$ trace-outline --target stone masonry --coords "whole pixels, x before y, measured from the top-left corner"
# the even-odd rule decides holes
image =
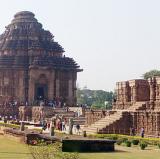
[[[47,101],[55,99],[69,106],[76,105],[76,88],[77,72],[82,71],[76,62],[71,58],[64,55],[64,49],[56,42],[55,42],[53,34],[48,31],[43,29],[42,24],[38,22],[33,13],[28,11],[22,11],[14,15],[14,18],[11,23],[7,26],[3,34],[0,35],[0,115],[3,115],[3,112],[1,108],[10,109],[9,106],[12,103],[17,103],[14,105],[35,105],[36,100],[47,100]],[[12,115],[17,115],[17,109],[15,106],[15,111]],[[5,113],[5,115],[11,115],[9,114]]]
[[[105,116],[102,112],[98,117],[102,116],[103,117],[96,121],[95,122],[93,116],[90,115],[91,118],[87,121],[87,127],[84,129],[89,133],[87,134],[94,133],[111,133],[130,134],[130,129],[134,127],[138,136],[142,127],[145,131],[145,135],[152,136],[160,136],[160,77],[154,77],[147,80],[142,79],[132,80],[121,82],[117,82],[116,85],[116,98],[114,99],[113,106],[112,110],[107,112]],[[93,111],[88,114],[95,114],[97,113],[92,110]]]

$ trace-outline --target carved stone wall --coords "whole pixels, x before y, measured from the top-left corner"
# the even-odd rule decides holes
[[[132,125],[136,130],[136,132],[139,136],[142,127],[144,128],[145,132],[145,134],[149,135],[158,136],[160,135],[160,112],[154,111],[136,111],[138,112],[133,112],[131,113],[132,117],[133,125]]]
[[[116,99],[115,103],[112,104],[114,105],[113,108],[116,109],[126,109],[130,107],[133,104],[137,102],[144,101],[149,101],[150,99],[150,88],[149,84],[147,80],[132,80],[128,81],[122,82],[117,82],[116,87]]]
[[[128,127],[133,127],[136,129],[136,133],[139,134],[142,127],[144,128],[146,136],[147,135],[159,136],[160,134],[160,77],[154,77],[147,80],[132,80],[124,82],[117,82],[116,92],[117,96],[116,100],[113,104],[113,109],[125,109],[128,113],[128,117],[130,120],[130,124]],[[115,124],[119,124],[116,126],[111,125],[113,126],[108,127],[108,131],[113,128],[117,130],[114,131],[117,131],[122,132],[119,129],[118,125],[122,125],[120,127],[127,130],[127,126],[123,125],[120,124],[124,122],[126,122],[124,116],[119,122],[115,122]],[[138,105],[139,103],[139,107],[137,107]],[[130,97],[132,98],[127,98]]]

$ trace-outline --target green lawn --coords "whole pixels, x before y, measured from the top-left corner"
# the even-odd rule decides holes
[[[80,159],[160,159],[160,149],[159,149],[156,147],[147,147],[147,149],[145,150],[140,150],[139,146],[128,148],[124,146],[117,146],[116,144],[116,152],[110,153],[81,153],[80,155]],[[12,140],[0,135],[0,159],[32,159],[29,152],[27,145],[19,143],[14,140]]]
[[[4,136],[0,135],[0,159],[31,159],[27,145],[22,144],[17,141],[17,143],[15,140],[6,138]]]
[[[88,153],[80,154],[80,159],[160,159],[160,149],[159,149],[156,147],[149,147],[145,149],[147,150],[140,150],[140,148],[138,146],[134,147],[130,147],[130,148],[123,146],[116,146],[116,152],[112,153]]]

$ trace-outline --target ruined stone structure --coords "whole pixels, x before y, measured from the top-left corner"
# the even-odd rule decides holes
[[[82,71],[77,64],[72,58],[65,57],[64,50],[58,43],[54,41],[54,36],[48,31],[43,29],[42,24],[39,23],[32,12],[27,11],[23,11],[15,14],[14,18],[11,23],[7,26],[5,31],[0,37],[0,97],[1,111],[4,104],[10,101],[15,101],[18,103],[27,103],[27,105],[33,105],[36,100],[42,99],[53,100],[54,98],[58,98],[62,101],[71,106],[76,104],[76,86],[77,72]]]
[[[91,119],[89,120],[88,125],[85,130],[89,133],[114,133],[129,134],[130,132],[130,128],[135,128],[137,134],[140,134],[140,131],[142,127],[143,127],[145,131],[145,135],[160,136],[160,77],[154,77],[147,80],[142,79],[125,81],[123,82],[117,82],[116,87],[116,98],[114,101],[113,106],[113,110],[112,110],[108,112],[110,114],[94,122],[90,123]]]

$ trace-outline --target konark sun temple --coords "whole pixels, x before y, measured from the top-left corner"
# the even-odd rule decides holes
[[[15,15],[11,23],[6,28],[5,32],[0,37],[0,116],[10,116],[15,117],[21,120],[33,121],[38,121],[51,118],[58,115],[68,120],[72,118],[74,123],[78,122],[81,126],[82,130],[87,132],[87,134],[100,133],[130,134],[130,129],[135,128],[137,135],[143,127],[146,135],[159,136],[160,134],[160,77],[154,77],[148,80],[139,79],[122,82],[117,82],[116,87],[116,99],[114,100],[112,110],[103,110],[89,109],[82,107],[80,108],[76,107],[76,86],[77,72],[83,71],[72,58],[65,57],[63,48],[58,43],[54,41],[54,37],[50,32],[43,29],[41,24],[38,22],[33,13],[27,11],[23,11],[16,14]],[[80,111],[78,117],[75,115],[77,110]]]
[[[61,106],[65,104],[71,106],[76,104],[76,86],[77,72],[81,71],[81,70],[75,61],[71,58],[67,57],[63,54],[64,50],[58,43],[54,41],[54,36],[50,32],[43,29],[41,24],[38,22],[33,13],[27,11],[23,11],[15,14],[14,18],[10,24],[6,28],[5,32],[0,36],[0,101],[1,107],[0,111],[1,115],[18,115],[18,106],[29,106],[38,105],[40,100],[44,101],[41,105],[46,105],[45,100],[50,101],[50,106],[53,100],[57,102],[57,105]],[[21,107],[19,110],[28,113],[32,113],[32,111],[25,107]]]

